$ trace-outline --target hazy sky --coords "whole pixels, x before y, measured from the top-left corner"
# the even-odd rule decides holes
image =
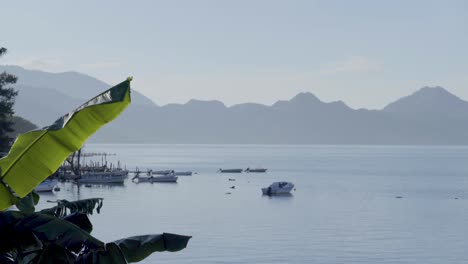
[[[343,100],[352,107],[380,108],[391,101],[413,92],[423,86],[441,86],[468,101],[468,1],[295,1],[291,0],[277,1],[234,0],[230,1],[64,1],[4,1],[0,8],[0,45],[9,48],[9,53],[0,63],[21,65],[27,68],[58,72],[74,70],[88,74],[114,85],[130,75],[134,76],[133,87],[161,105],[173,102],[183,103],[190,99],[218,99],[229,105],[245,102],[257,102],[270,104],[279,99],[288,99],[302,91],[310,91],[325,101]]]

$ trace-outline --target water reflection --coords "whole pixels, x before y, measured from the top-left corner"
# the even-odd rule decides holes
[[[57,199],[57,194],[54,192],[38,192],[38,193],[42,199]]]
[[[263,194],[260,196],[267,197],[270,199],[292,199],[294,197],[293,194],[289,193],[283,193],[285,194],[281,194],[269,195]]]
[[[94,184],[86,183],[74,183],[79,191],[80,188],[95,188],[108,189],[121,188],[125,187],[124,183],[92,183]]]

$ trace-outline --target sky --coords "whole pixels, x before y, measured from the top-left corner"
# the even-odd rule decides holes
[[[171,103],[184,103],[191,99],[218,100],[230,105],[247,102],[255,102],[269,105],[279,100],[288,100],[300,92],[311,92],[325,102],[341,100],[353,108],[379,109],[399,98],[410,94],[424,86],[441,86],[468,101],[468,1],[372,1],[322,1],[268,0],[128,1],[107,0],[93,1],[45,1],[5,1],[0,8],[0,46],[8,48],[8,54],[0,59],[0,64],[9,64],[51,72],[78,71],[95,77],[112,85],[121,82],[128,76],[134,76],[133,87],[160,105]]]

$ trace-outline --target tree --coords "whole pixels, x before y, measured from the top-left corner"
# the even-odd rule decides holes
[[[2,71],[0,74],[0,152],[4,152],[8,151],[10,142],[12,140],[8,135],[9,132],[13,132],[13,125],[12,118],[14,113],[13,108],[15,98],[18,93],[11,85],[16,83],[17,77]],[[1,46],[0,51],[0,57],[4,55],[7,51],[7,49]]]

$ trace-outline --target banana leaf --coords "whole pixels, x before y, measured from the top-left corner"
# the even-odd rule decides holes
[[[167,233],[164,233],[160,235],[149,235],[135,236],[119,240],[113,242],[120,248],[128,263],[138,262],[144,259],[148,256],[157,251],[160,252],[164,251],[168,251],[172,252],[179,251],[183,249],[187,246],[190,236],[185,236]]]
[[[39,256],[38,256],[33,260],[39,264],[50,264],[61,263],[65,264],[68,263],[74,263],[76,258],[72,253],[68,251],[64,248],[56,244],[49,244],[41,251]]]
[[[15,203],[16,206],[20,211],[28,213],[32,213],[35,212],[35,205],[37,205],[39,201],[40,197],[34,190],[33,191]]]
[[[34,130],[18,136],[8,154],[0,160],[0,210],[4,210],[17,202],[19,198],[23,198],[49,176],[53,174],[71,153],[80,149],[85,141],[102,126],[116,118],[130,103],[130,85],[131,77],[90,100],[73,111],[61,117],[52,125],[39,130]]]
[[[104,243],[93,237],[87,231],[64,219],[57,218],[57,217],[39,213],[30,214],[16,211],[5,211],[0,213],[0,232],[2,235],[2,239],[0,239],[0,254],[14,250],[19,254],[19,258],[24,259],[26,256],[35,258],[41,252],[44,247],[52,243],[68,249],[76,254],[80,252],[85,247],[91,249],[96,249],[104,247]]]
[[[2,236],[0,243],[0,263],[28,263],[28,259],[35,263],[123,263],[139,262],[155,252],[168,251],[172,252],[184,249],[191,237],[165,233],[158,235],[147,235],[130,237],[108,243],[104,243],[94,237],[86,230],[89,220],[86,214],[79,213],[77,218],[61,218],[41,213],[27,213],[9,210],[0,213],[0,232]],[[8,256],[13,254],[12,261],[8,261]],[[75,260],[71,260],[74,256],[78,256]]]
[[[74,263],[75,264],[87,264],[91,263],[108,264],[127,264],[125,257],[119,247],[114,243],[106,243],[105,247],[92,250],[78,256]]]
[[[40,212],[58,217],[64,217],[70,214],[77,213],[92,214],[95,209],[99,214],[103,204],[103,198],[90,198],[71,202],[67,200],[59,200],[55,201],[58,205],[51,208],[41,210]],[[51,200],[47,202],[52,202]]]
[[[88,233],[91,233],[93,229],[93,226],[89,219],[87,215],[83,213],[73,213],[64,217],[63,216],[63,220],[67,221],[77,226]]]

